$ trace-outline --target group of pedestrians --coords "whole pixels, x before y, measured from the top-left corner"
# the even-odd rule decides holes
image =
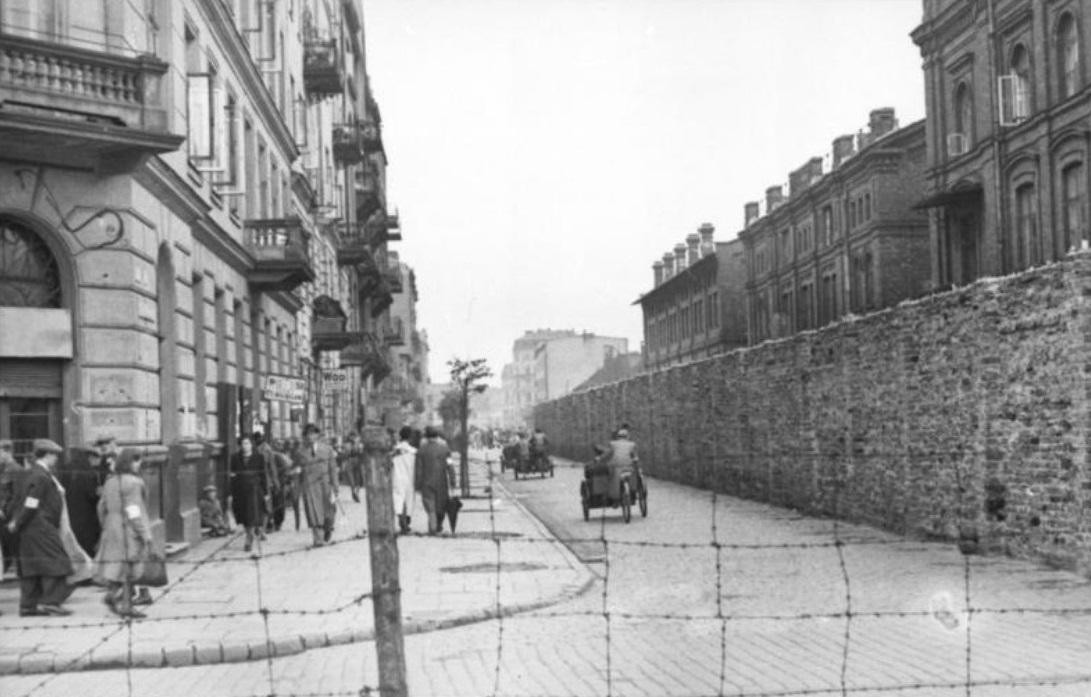
[[[308,424],[304,429],[302,441],[280,441],[275,444],[267,442],[259,432],[239,438],[239,448],[230,461],[230,508],[236,522],[245,532],[244,551],[251,551],[255,539],[265,540],[267,532],[281,530],[288,507],[293,510],[296,531],[301,528],[300,506],[311,533],[314,546],[321,546],[331,540],[336,519],[339,474],[338,453],[321,439],[321,431],[315,424]],[[217,534],[226,532],[226,523],[214,504],[216,498],[206,497],[202,510],[202,523]]]
[[[4,524],[5,563],[17,567],[20,584],[19,616],[65,616],[72,612],[63,606],[76,585],[93,581],[106,587],[105,602],[116,613],[127,618],[144,616],[133,606],[152,602],[146,587],[134,594],[134,580],[140,579],[141,569],[154,555],[143,480],[139,475],[142,455],[134,449],[117,450],[115,439],[107,436],[95,442],[96,454],[84,467],[66,474],[64,485],[57,476],[57,463],[63,449],[50,439],[34,439],[30,455],[22,465],[13,458],[11,441],[0,442],[0,519]]]

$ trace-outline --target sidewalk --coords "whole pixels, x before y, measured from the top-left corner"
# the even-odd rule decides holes
[[[305,527],[296,533],[290,511],[283,531],[272,534],[251,553],[242,552],[242,536],[206,540],[167,564],[172,584],[152,591],[154,603],[143,608],[148,617],[126,625],[103,604],[101,588],[79,587],[67,604],[74,614],[62,618],[18,616],[18,583],[0,584],[0,674],[52,673],[125,667],[180,666],[248,661],[374,638],[365,503],[354,503],[343,486],[337,528],[330,546],[310,550],[311,533]],[[594,576],[508,493],[498,486],[489,500],[486,464],[478,458],[471,462],[471,498],[464,502],[455,536],[430,537],[419,533],[427,524],[419,499],[413,520],[414,535],[398,537],[404,633],[430,631],[548,606],[580,594],[590,586]]]

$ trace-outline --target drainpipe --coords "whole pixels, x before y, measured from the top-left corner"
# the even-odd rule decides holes
[[[981,276],[992,275],[996,273],[1007,273],[1012,270],[1007,263],[1009,255],[1006,227],[1004,223],[1006,208],[1003,195],[1003,151],[1002,146],[1003,132],[999,117],[998,90],[998,70],[997,59],[994,0],[987,0],[988,40],[988,73],[993,139],[992,145],[994,168],[993,186],[996,209],[994,213],[998,237],[1000,256],[1000,269],[991,269],[987,272],[982,268],[984,264],[977,265]],[[978,224],[985,225],[984,214]]]

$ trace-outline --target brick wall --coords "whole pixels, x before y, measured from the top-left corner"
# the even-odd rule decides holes
[[[980,543],[978,549],[1039,558],[1087,571],[1091,525],[1091,479],[1088,475],[1088,343],[1091,336],[1091,256],[1084,256],[1002,279],[993,279],[823,329],[631,379],[538,406],[534,425],[544,428],[560,454],[579,460],[589,460],[592,443],[605,441],[612,429],[625,420],[632,426],[646,471],[656,476],[820,514],[868,523],[901,533]]]

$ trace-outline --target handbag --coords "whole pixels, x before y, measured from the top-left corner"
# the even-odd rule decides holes
[[[168,581],[165,558],[162,554],[153,551],[146,554],[144,558],[135,565],[132,583],[136,585],[159,587],[167,585]]]

